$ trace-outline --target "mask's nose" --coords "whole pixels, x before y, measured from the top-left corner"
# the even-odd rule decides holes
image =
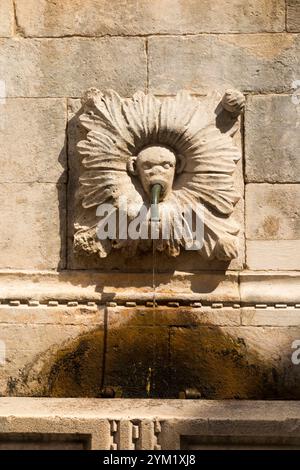
[[[157,167],[152,167],[151,171],[150,172],[150,176],[157,176],[161,173],[161,169]]]

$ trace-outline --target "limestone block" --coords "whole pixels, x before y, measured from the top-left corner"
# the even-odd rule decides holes
[[[204,306],[200,308],[194,307],[180,307],[174,308],[167,306],[157,306],[156,308],[150,307],[138,306],[134,308],[118,307],[108,307],[108,313],[110,328],[119,328],[128,325],[133,325],[142,327],[157,326],[171,326],[175,325],[182,326],[217,325],[224,326],[236,326],[240,325],[240,308],[224,307],[220,304],[214,303],[213,306]]]
[[[13,1],[11,0],[1,0],[0,5],[0,37],[11,37],[13,33],[14,17]]]
[[[287,240],[291,240],[300,239],[300,185],[290,184],[248,184],[246,187],[246,238],[253,240],[276,240],[280,239]]]
[[[248,326],[279,326],[283,327],[300,326],[300,308],[288,307],[284,308],[276,307],[258,308],[250,307],[244,307],[241,312],[242,324]]]
[[[85,330],[85,325],[64,325],[64,328],[59,324],[31,324],[28,322],[27,324],[23,323],[17,324],[1,324],[1,339],[5,342],[8,356],[7,357],[9,360],[9,352],[13,350],[14,354],[18,353],[18,363],[8,360],[7,360],[7,364],[17,369],[26,365],[22,356],[23,352],[31,353],[32,359],[39,354],[43,353],[53,346],[61,345],[66,339],[76,337]]]
[[[274,91],[283,92],[291,89],[292,82],[300,77],[300,65],[298,59],[300,48],[300,35],[277,34],[203,35],[195,37],[150,38],[148,50],[149,54],[149,82],[151,91],[158,94],[167,94],[176,92],[179,88],[188,89],[196,93],[204,93],[209,87],[222,89],[233,86],[241,91],[270,92]]]
[[[245,120],[245,145],[246,179],[249,182],[300,182],[300,138],[299,127],[300,123],[299,104],[298,97],[289,95],[279,96],[272,95],[270,96],[252,96],[248,98],[246,107]],[[287,85],[292,87],[293,78],[287,78]]]
[[[0,268],[45,269],[51,269],[64,266],[65,222],[65,185],[30,183],[0,183],[0,203],[2,211],[0,234]]]
[[[248,32],[271,31],[283,31],[285,24],[285,9],[284,0],[251,0],[246,2],[239,0],[223,0],[218,2],[191,0],[183,2],[178,0],[141,0],[137,1],[107,0],[61,0],[54,2],[47,0],[16,0],[16,9],[18,22],[24,35],[29,36],[58,36],[75,35],[98,36],[107,34],[116,35],[161,34],[180,34],[210,32]]]
[[[61,325],[62,330],[65,325],[98,325],[101,314],[96,306],[79,305],[73,308],[61,304],[57,307],[53,307],[46,305],[31,306],[30,304],[26,305],[23,304],[17,307],[2,305],[0,307],[0,324],[23,324],[46,325],[48,324]]]
[[[83,91],[90,87],[97,87],[101,89],[114,88],[125,97],[139,89],[144,90],[146,85],[146,61],[144,40],[140,38],[108,38],[94,39],[82,38],[48,39],[16,39],[2,39],[0,43],[1,51],[0,62],[1,78],[6,84],[7,96],[14,97],[50,97],[81,96]]]
[[[246,262],[247,268],[255,270],[299,270],[300,262],[300,240],[246,240]]]
[[[6,349],[5,360],[1,367],[0,394],[8,395],[59,394],[59,390],[68,390],[69,395],[76,394],[76,387],[88,387],[88,379],[97,375],[90,371],[95,366],[101,368],[102,363],[101,358],[103,341],[102,337],[98,349],[93,340],[93,333],[103,326],[103,310],[96,307],[83,306],[71,307],[64,305],[53,307],[42,305],[34,307],[27,305],[16,307],[0,305],[0,338]],[[64,367],[73,371],[80,364],[82,371],[77,377],[77,382],[72,380],[72,372],[66,383],[61,371]],[[100,381],[101,374],[95,379]],[[61,380],[59,387],[56,383]]]
[[[67,176],[63,174],[66,165],[65,142],[66,112],[65,101],[56,99],[38,99],[8,98],[1,107],[0,126],[0,137],[1,169],[0,182],[50,182],[65,181]]]
[[[87,335],[101,324],[101,317],[98,313],[98,324],[80,324],[40,323],[30,324],[30,316],[27,321],[13,324],[1,324],[0,339],[6,346],[6,352],[5,363],[1,367],[0,395],[42,395],[46,396],[50,394],[59,396],[65,393],[76,396],[76,386],[82,391],[89,386],[89,380],[101,381],[101,374],[97,375],[92,371],[93,367],[98,368],[102,366],[101,353],[101,348],[91,357],[88,347],[92,350],[94,345],[81,342],[81,354],[86,357],[86,363],[80,362],[82,358],[79,351],[72,352],[72,346],[80,338]],[[76,364],[83,371],[76,376],[80,383],[76,385],[76,379],[72,383],[72,375],[76,368]],[[65,382],[62,371],[69,368]],[[82,383],[80,378],[82,375]]]
[[[299,0],[287,0],[287,30],[291,32],[299,32],[300,30],[300,4]]]

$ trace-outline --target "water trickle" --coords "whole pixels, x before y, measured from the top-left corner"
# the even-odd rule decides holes
[[[153,239],[152,242],[152,280],[153,298],[153,306],[155,309],[156,297],[156,240]]]
[[[163,191],[161,184],[157,183],[152,186],[151,191],[151,234],[153,251],[152,260],[152,276],[153,298],[153,306],[155,309],[156,297],[156,285],[155,280],[156,258],[156,241],[159,237],[159,224],[160,220],[159,213],[159,203],[162,191]]]
[[[153,305],[152,303],[153,315],[153,328],[154,332],[153,337],[153,359],[151,381],[151,391],[155,392],[155,380],[157,361],[157,353],[156,355],[158,340],[157,336],[156,307],[156,284],[157,262],[157,252],[156,248],[157,246],[157,242],[156,235],[159,230],[159,221],[155,220],[156,221],[151,221],[151,227],[153,236],[152,241],[152,284],[153,294],[152,299]]]
[[[157,241],[159,238],[160,225],[159,208],[160,197],[163,189],[161,184],[157,183],[152,186],[151,191],[151,227],[152,249],[152,278],[153,300],[153,325],[154,331],[153,338],[153,368],[151,369],[152,373],[149,379],[148,387],[147,392],[149,397],[151,391],[151,387],[155,395],[155,374],[156,370],[157,358],[156,354],[158,341],[157,335],[156,320],[156,277],[157,265],[156,267],[157,260],[156,255]]]

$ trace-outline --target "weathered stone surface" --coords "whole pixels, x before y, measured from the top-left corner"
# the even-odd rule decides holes
[[[300,51],[300,35],[281,34],[221,35],[201,35],[197,37],[165,38],[149,38],[149,82],[151,91],[158,94],[173,93],[181,88],[190,90],[196,93],[206,92],[210,88],[218,88],[222,89],[233,86],[241,91],[270,92],[275,91],[279,92],[290,91],[293,81],[298,79],[300,75],[300,65],[297,59]]]
[[[246,240],[246,264],[249,269],[258,270],[299,270],[300,262],[300,240]]]
[[[11,0],[1,0],[0,5],[0,37],[11,37],[13,33],[14,17],[13,1]]]
[[[215,4],[209,0],[202,1],[192,0],[186,2],[178,0],[155,0],[150,2],[146,0],[133,1],[107,0],[60,0],[52,3],[47,0],[16,0],[16,7],[18,22],[23,33],[27,36],[55,36],[74,35],[99,36],[107,34],[116,35],[161,34],[180,34],[210,32],[242,32],[283,31],[285,24],[285,9],[284,0],[252,0],[245,2],[238,0],[223,0]]]
[[[18,39],[0,39],[1,54],[0,59],[1,78],[6,84],[7,96],[14,97],[52,97],[81,96],[83,91],[90,87],[97,87],[101,89],[114,88],[124,96],[128,96],[138,89],[145,90],[146,82],[146,60],[144,40],[140,38],[112,38],[92,39],[84,38],[50,39]]]
[[[271,325],[276,327],[239,326],[240,308],[179,308],[159,307],[155,309],[138,306],[137,308],[69,307],[65,306],[51,307],[42,306],[36,307],[27,306],[9,307],[2,305],[0,309],[0,340],[6,344],[6,357],[0,383],[0,393],[11,395],[30,395],[59,397],[78,396],[95,397],[99,396],[103,385],[119,390],[123,397],[177,397],[180,392],[192,386],[199,388],[204,398],[232,398],[236,397],[269,398],[280,396],[286,398],[299,396],[298,384],[300,369],[289,367],[293,341],[300,338],[300,322],[296,315],[297,308],[277,309],[277,316],[274,308],[258,309],[243,308],[243,325]],[[276,381],[277,376],[286,379]],[[290,313],[290,324],[286,319]]]
[[[2,210],[2,215],[0,231],[0,268],[45,269],[64,267],[65,204],[65,190],[64,185],[58,186],[54,184],[24,183],[0,183],[0,203]]]
[[[289,95],[279,96],[272,95],[270,96],[252,96],[248,97],[245,116],[245,146],[246,180],[249,182],[300,182],[300,138],[299,127],[300,123],[299,104],[298,97]],[[286,81],[288,86],[292,86],[293,79]]]
[[[287,30],[291,32],[300,32],[300,4],[299,0],[287,0]]]
[[[0,200],[2,215],[0,234],[0,316],[0,346],[6,344],[5,365],[0,357],[0,395],[100,396],[103,386],[118,386],[124,397],[175,397],[188,387],[197,387],[205,398],[300,398],[299,384],[300,368],[291,362],[293,340],[300,340],[299,273],[300,260],[299,191],[296,182],[300,182],[299,151],[299,120],[300,34],[283,33],[285,16],[283,0],[160,1],[56,0],[15,0],[16,17],[14,22],[12,2],[0,0],[0,95],[5,87],[9,98],[0,100],[0,149],[1,153]],[[127,98],[140,89],[148,92],[148,77],[151,90],[160,95],[175,94],[181,87],[201,95],[213,88],[237,87],[249,93],[245,125],[247,178],[247,266],[257,271],[225,274],[226,268],[243,270],[243,254],[231,263],[199,261],[193,252],[182,253],[175,262],[164,254],[135,256],[129,261],[117,254],[107,262],[74,259],[71,247],[73,233],[69,233],[69,265],[74,271],[56,270],[65,267],[65,225],[72,226],[71,188],[66,222],[64,137],[67,97],[79,97],[87,87],[113,88]],[[5,412],[0,414],[0,430],[10,432],[84,433],[92,438],[92,448],[172,448],[180,446],[180,436],[194,436],[198,432],[225,436],[231,425],[236,436],[241,432],[235,423],[257,435],[254,419],[266,424],[260,428],[275,436],[274,427],[299,437],[298,414],[282,405],[272,405],[284,421],[279,423],[264,405],[225,404],[175,402],[177,421],[174,425],[174,404],[151,403],[140,407],[113,401],[111,405],[104,401],[83,406],[78,402],[40,404],[17,405],[14,412],[4,404]],[[287,26],[289,31],[299,32],[299,2],[287,0]],[[69,168],[79,160],[71,130],[68,136]],[[234,93],[227,93],[222,105],[231,112],[242,108],[242,101],[233,102]],[[242,162],[239,163],[233,184],[243,193]],[[243,203],[241,199],[235,214],[242,228],[244,220]],[[73,117],[81,105],[79,99],[69,100]],[[179,425],[178,416],[182,411],[184,418]],[[156,423],[157,415],[167,422]],[[241,229],[240,241],[243,249],[244,241]],[[289,183],[274,186],[265,183]],[[71,170],[69,182],[75,181]],[[17,420],[9,418],[16,412]],[[153,309],[154,298],[159,304]]]
[[[248,326],[279,326],[283,327],[300,326],[300,308],[280,308],[272,307],[264,308],[244,307],[241,311],[242,324]]]
[[[256,398],[295,397],[299,396],[299,386],[300,368],[293,365],[291,361],[292,351],[292,343],[300,337],[300,326],[287,328],[283,327],[208,327],[204,326],[197,328],[185,328],[177,327],[171,328],[170,343],[170,351],[173,391],[193,387],[199,390],[203,397],[216,398],[222,396],[222,398]]]
[[[291,240],[300,239],[300,185],[290,184],[248,184],[246,187],[246,238],[254,240],[276,240],[280,239],[287,240]]]
[[[176,391],[171,390],[169,378],[170,374],[169,359],[169,329],[158,326],[147,327],[136,325],[132,321],[115,329],[109,328],[107,339],[106,369],[105,380],[106,385],[122,390],[122,397],[126,398],[133,397],[140,398],[176,397]]]
[[[65,181],[67,176],[62,174],[66,166],[65,141],[66,115],[66,101],[54,99],[15,99],[11,98],[1,105],[0,128],[0,139],[1,167],[0,182],[50,182]]]
[[[100,350],[94,351],[94,345],[92,331],[102,329],[103,313],[98,311],[86,316],[82,315],[82,323],[78,315],[78,311],[73,314],[73,309],[69,309],[68,313],[69,319],[66,318],[66,312],[57,311],[54,315],[54,322],[51,318],[54,312],[51,308],[46,312],[47,307],[38,308],[44,318],[44,322],[31,322],[30,312],[27,320],[24,313],[15,311],[10,307],[17,323],[5,323],[5,317],[9,312],[1,307],[0,311],[1,327],[0,338],[6,347],[5,361],[1,371],[0,391],[1,395],[43,395],[64,396],[62,391],[72,396],[77,396],[76,389],[79,388],[83,394],[85,389],[87,397],[90,384],[93,380],[100,382],[101,378],[101,373],[97,376],[91,371],[95,367],[101,371],[102,363],[101,359],[103,340],[102,338]],[[74,379],[73,372],[77,375],[77,386]],[[57,320],[61,312],[61,322]],[[88,344],[88,338],[92,339]],[[64,374],[64,368],[68,370]],[[88,320],[92,320],[89,325]],[[98,394],[94,391],[94,396]]]

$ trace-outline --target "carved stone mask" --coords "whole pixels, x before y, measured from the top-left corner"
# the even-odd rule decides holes
[[[144,149],[139,153],[136,159],[136,172],[142,184],[142,185],[145,192],[150,198],[151,188],[154,184],[159,183],[162,187],[162,199],[165,199],[171,192],[175,174],[176,160],[174,152],[163,146],[155,145],[157,146],[151,146]]]

